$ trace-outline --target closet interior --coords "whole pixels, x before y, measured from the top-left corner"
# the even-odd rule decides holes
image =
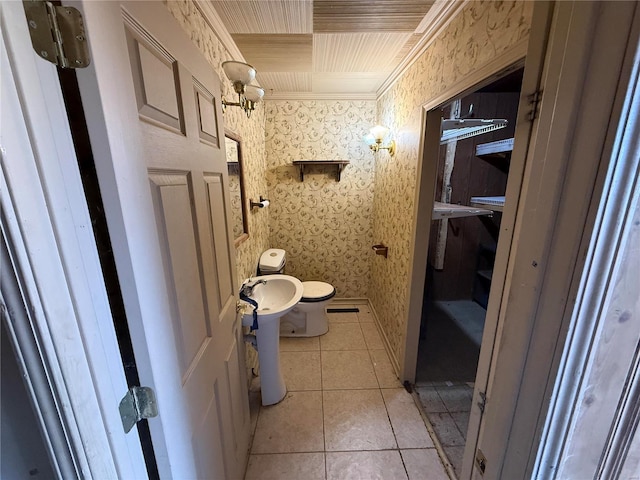
[[[510,200],[505,197],[523,70],[519,69],[493,83],[448,104],[442,108],[442,132],[431,225],[416,379],[416,386],[427,414],[445,451],[458,474],[461,465],[484,325],[504,204]]]

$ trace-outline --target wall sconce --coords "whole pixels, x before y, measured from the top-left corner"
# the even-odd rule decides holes
[[[256,71],[252,66],[242,62],[232,61],[227,61],[222,63],[222,67],[226,75],[233,84],[234,90],[238,96],[238,102],[229,102],[223,97],[222,99],[223,113],[228,106],[236,106],[242,108],[250,118],[251,113],[263,97],[265,92],[262,88],[248,84],[255,79]]]
[[[365,136],[365,141],[374,152],[376,152],[383,149],[387,149],[392,157],[395,155],[396,143],[392,139],[388,145],[383,145],[382,142],[389,132],[389,129],[381,125],[377,125],[371,128],[369,134]]]
[[[269,206],[270,203],[268,199],[264,199],[261,195],[260,200],[257,202],[252,201],[254,200],[250,200],[250,208],[263,208]]]

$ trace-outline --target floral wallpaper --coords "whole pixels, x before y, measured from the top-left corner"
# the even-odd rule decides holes
[[[264,133],[265,111],[264,105],[259,105],[248,120],[242,109],[230,108],[224,113],[225,128],[240,137],[242,143],[244,184],[246,191],[245,197],[247,202],[251,199],[256,199],[267,191],[265,173],[265,144]],[[222,62],[233,59],[218,38],[192,0],[172,0],[166,2],[166,6],[195,44],[205,56],[220,78],[222,95],[232,99],[235,94],[221,67]],[[248,220],[249,238],[236,247],[236,265],[239,283],[255,273],[259,256],[269,245],[268,231],[269,213],[267,208],[258,213],[250,211]]]
[[[398,144],[398,151],[393,159],[383,155],[377,155],[373,215],[373,234],[376,241],[390,246],[387,260],[380,256],[372,257],[370,282],[368,295],[374,306],[381,326],[391,346],[391,353],[397,361],[403,358],[406,328],[408,319],[409,273],[412,260],[410,250],[414,229],[413,212],[417,186],[416,180],[419,157],[422,106],[454,83],[481,67],[519,41],[528,38],[531,16],[534,2],[490,1],[472,1],[457,15],[422,55],[377,102],[377,122],[390,128]]]
[[[287,250],[286,272],[303,280],[320,280],[333,284],[339,297],[348,298],[366,297],[370,280],[370,266],[372,235],[374,156],[362,139],[375,121],[375,101],[271,101],[266,103],[266,141],[267,175],[271,213],[270,222],[270,246]],[[336,166],[305,166],[304,181],[300,181],[298,169],[291,164],[296,160],[350,160],[341,175],[341,180],[336,182]]]
[[[416,188],[422,106],[452,84],[485,65],[489,61],[528,36],[534,2],[476,0],[467,4],[400,79],[377,101],[269,101],[259,106],[248,121],[239,109],[228,109],[224,119],[226,127],[241,137],[245,164],[247,199],[266,195],[272,203],[268,208],[249,211],[249,239],[237,247],[236,260],[239,281],[254,273],[260,253],[271,246],[288,250],[287,272],[304,280],[317,279],[333,283],[340,297],[370,297],[396,361],[403,357],[409,288],[410,248],[414,228],[413,211]],[[231,87],[219,65],[231,57],[191,0],[167,1],[167,7],[218,73],[224,95],[232,96]],[[385,152],[373,155],[361,141],[369,126],[378,123],[390,127],[399,151],[392,160]],[[335,168],[317,166],[306,170],[304,182],[300,182],[297,171],[290,162],[304,159],[347,159],[352,163],[343,170],[341,182],[335,182]],[[389,258],[371,254],[372,243],[383,243],[389,246]]]

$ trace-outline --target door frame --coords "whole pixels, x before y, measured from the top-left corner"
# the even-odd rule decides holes
[[[410,285],[408,303],[408,318],[400,373],[402,381],[415,382],[420,328],[431,224],[431,220],[437,176],[438,154],[440,143],[440,125],[441,117],[435,110],[453,100],[464,96],[522,67],[527,53],[528,41],[522,41],[515,44],[501,55],[450,87],[428,102],[422,105],[421,140],[418,156],[421,160],[417,169],[417,185],[415,205],[413,214],[415,230],[412,246],[412,262],[409,273]],[[503,214],[503,223],[509,223],[508,214],[506,210]]]
[[[4,317],[30,392],[57,473],[63,478],[78,476],[89,478],[144,478],[147,474],[141,447],[135,429],[128,435],[124,433],[117,405],[128,389],[120,357],[89,214],[83,190],[56,67],[40,58],[32,49],[22,2],[1,2],[1,41],[7,50],[10,68],[2,68],[15,82],[17,102],[3,103],[1,193],[3,258],[2,295],[7,307]],[[3,82],[2,89],[14,88],[10,82]]]
[[[532,477],[548,476],[553,478],[628,478],[638,467],[638,455],[627,465],[627,454],[635,449],[630,443],[638,439],[637,395],[640,390],[640,323],[624,320],[638,314],[637,269],[640,264],[639,236],[640,182],[640,78],[640,47],[628,53],[625,67],[631,72],[624,96],[624,81],[619,91],[618,102],[625,97],[615,134],[610,131],[611,154],[602,195],[591,208],[598,210],[594,223],[597,227],[589,240],[590,244],[583,276],[575,281],[580,284],[560,364]],[[637,11],[631,38],[640,38],[640,12]],[[609,387],[605,392],[593,395],[592,385],[605,381]],[[579,377],[574,372],[586,372]]]
[[[577,287],[573,280],[581,274],[595,214],[592,202],[599,202],[603,170],[607,163],[605,134],[610,127],[608,111],[615,122],[618,107],[614,100],[618,78],[609,73],[619,71],[628,39],[625,29],[632,15],[624,19],[604,2],[578,5],[574,2],[542,2],[535,5],[518,117],[529,113],[527,96],[539,90],[538,83],[545,89],[537,116],[530,125],[531,135],[522,136],[517,129],[507,191],[516,201],[506,205],[503,220],[511,218],[508,247],[504,245],[502,229],[496,260],[497,277],[505,280],[501,285],[492,285],[473,402],[461,479],[479,478],[479,471],[473,467],[477,447],[481,448],[487,459],[485,478],[524,478],[533,467],[536,446],[545,420],[544,409],[552,390]],[[412,299],[412,310],[408,325],[417,343],[420,309]],[[430,211],[434,179],[420,180],[430,197],[423,200],[418,192],[423,211]],[[418,287],[411,295],[421,295],[423,290],[417,279],[426,270],[426,250],[423,261],[411,274]],[[477,406],[481,393],[486,393],[488,400],[484,417]],[[407,376],[416,371],[407,362],[403,374]],[[616,45],[616,55],[608,54],[612,45]],[[622,75],[619,81],[623,83],[628,80]],[[428,241],[424,228],[420,233]],[[427,108],[438,105],[431,101]],[[429,131],[428,118],[424,131]],[[433,161],[428,155],[424,162]]]

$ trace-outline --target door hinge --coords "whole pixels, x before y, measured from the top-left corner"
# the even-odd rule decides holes
[[[542,97],[542,90],[538,90],[532,94],[528,95],[527,99],[531,106],[531,110],[529,112],[528,117],[530,121],[535,120],[538,116],[539,105],[541,101]]]
[[[157,403],[154,391],[149,387],[144,387],[136,386],[130,388],[120,402],[119,407],[120,414],[125,433],[128,433],[140,420],[154,417],[158,415]]]
[[[480,471],[482,476],[485,473],[487,461],[486,458],[483,453],[479,448],[476,453],[475,464],[476,462],[476,466]]]
[[[57,6],[47,1],[23,0],[23,4],[33,47],[37,54],[44,59],[64,68],[83,68],[91,64],[82,15],[76,8],[65,6]]]
[[[486,405],[487,399],[486,392],[479,392],[480,400],[481,401],[477,402],[477,405],[482,413],[484,413]]]

